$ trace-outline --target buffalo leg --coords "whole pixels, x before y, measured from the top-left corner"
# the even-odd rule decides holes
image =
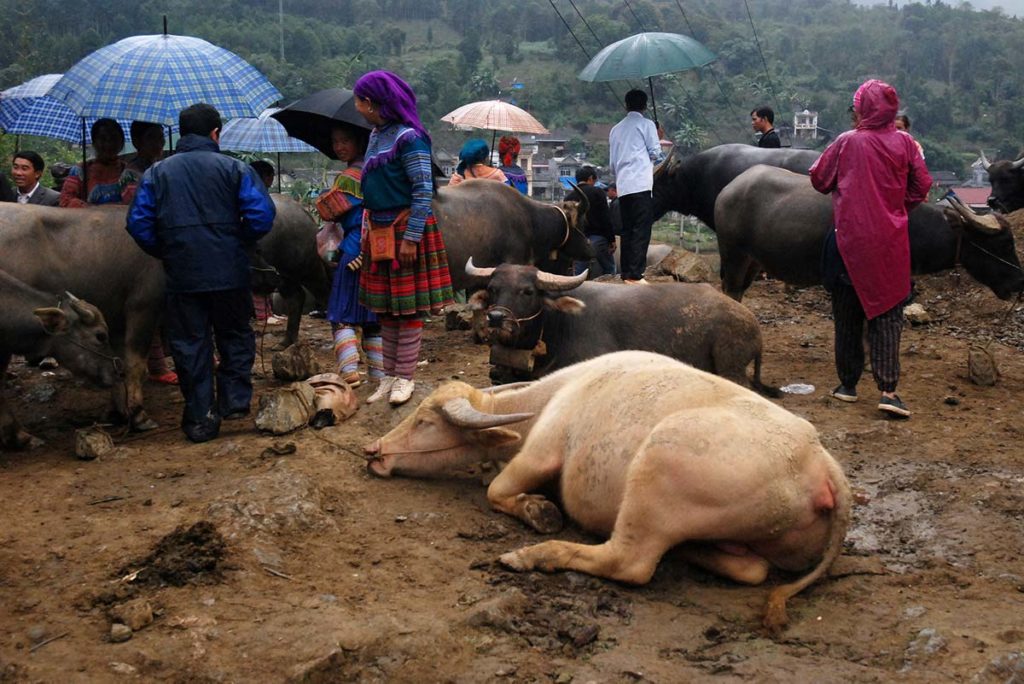
[[[305,291],[302,286],[296,283],[286,281],[280,286],[279,291],[284,301],[284,306],[287,319],[285,338],[275,349],[283,349],[297,342],[303,307],[305,300]]]
[[[703,544],[685,545],[679,551],[686,561],[715,574],[726,577],[739,583],[751,585],[759,585],[766,579],[770,568],[770,563],[765,559],[752,553],[739,554],[731,553]]]
[[[23,430],[11,411],[6,399],[6,371],[11,358],[11,354],[3,353],[0,357],[0,447],[7,449],[23,449],[31,444],[32,436]]]
[[[741,252],[730,251],[726,248],[721,250],[722,291],[728,296],[738,301],[742,300],[743,295],[752,282],[754,275],[750,272],[757,267],[755,263],[749,256]]]
[[[128,419],[131,429],[135,431],[147,431],[159,427],[157,423],[149,418],[144,408],[143,384],[148,374],[147,360],[152,338],[158,322],[156,316],[144,317],[140,315],[130,321],[126,330],[123,353],[124,357],[125,377],[123,382],[115,382],[112,391],[112,400],[116,413]]]
[[[562,516],[557,506],[543,496],[528,494],[547,482],[557,477],[561,469],[562,463],[560,457],[550,456],[539,457],[521,453],[514,458],[491,483],[488,489],[487,496],[493,509],[520,519],[537,531],[546,534],[559,531],[562,527]]]

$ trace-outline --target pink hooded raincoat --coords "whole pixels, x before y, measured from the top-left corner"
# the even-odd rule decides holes
[[[854,95],[854,109],[861,117],[857,129],[841,133],[810,169],[811,182],[818,192],[832,195],[837,245],[867,318],[873,319],[904,301],[910,292],[910,252],[908,234],[908,212],[926,199],[932,180],[913,139],[894,128],[894,121],[899,102],[896,90],[887,83],[872,79],[861,85]]]

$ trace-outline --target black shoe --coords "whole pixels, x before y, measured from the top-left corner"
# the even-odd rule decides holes
[[[877,408],[882,411],[898,418],[910,418],[911,412],[905,405],[898,396],[888,397],[882,395]]]
[[[830,392],[830,396],[841,401],[851,403],[856,402],[858,398],[855,388],[849,388],[842,384],[840,384]]]
[[[212,428],[188,427],[182,429],[186,436],[191,442],[198,443],[208,442],[218,437],[219,433],[219,426]]]

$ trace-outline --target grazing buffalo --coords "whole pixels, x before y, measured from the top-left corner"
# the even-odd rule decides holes
[[[988,202],[989,206],[1002,213],[1012,213],[1024,207],[1024,157],[1015,161],[1000,160],[990,163],[982,152],[981,159],[991,184],[991,192]]]
[[[133,430],[148,430],[158,427],[143,409],[143,383],[147,375],[146,358],[164,303],[164,272],[160,262],[141,251],[125,230],[126,206],[106,206],[71,210],[0,202],[0,267],[33,287],[48,291],[73,291],[102,310],[110,330],[111,343],[118,356],[124,357],[125,379],[115,384],[112,392],[113,414],[128,419]],[[280,195],[274,197],[278,212],[272,232],[259,244],[263,259],[278,272],[281,292],[288,293],[289,336],[298,331],[304,285],[315,295],[327,298],[327,277],[315,246],[316,226],[297,203]]]
[[[480,266],[496,266],[502,263],[541,265],[557,252],[563,258],[588,261],[594,256],[590,243],[580,229],[587,206],[567,201],[561,207],[542,203],[528,198],[509,186],[485,180],[470,180],[453,187],[442,188],[433,202],[433,210],[444,239],[454,289],[466,289],[472,285],[460,267],[471,257]]]
[[[471,258],[465,272],[487,286],[469,298],[472,309],[486,311],[492,345],[534,351],[533,378],[600,355],[630,349],[661,353],[739,383],[748,383],[757,391],[776,396],[778,391],[761,382],[762,340],[757,320],[749,310],[708,285],[672,282],[633,286],[586,281],[586,272],[577,276],[557,276],[530,266],[504,264],[495,268],[476,268]],[[753,378],[748,381],[745,369],[754,362]]]
[[[715,211],[722,276],[722,291],[739,301],[756,275],[763,270],[770,276],[796,286],[810,286],[822,283],[821,259],[824,240],[833,223],[831,198],[814,190],[808,177],[773,167],[761,165],[745,171],[720,194]],[[912,212],[909,227],[912,274],[933,273],[962,264],[969,274],[1004,299],[1024,289],[1024,281],[1011,230],[968,220],[955,227],[948,222],[941,206],[923,203]]]
[[[656,169],[653,189],[654,215],[657,219],[670,210],[694,216],[716,231],[715,202],[720,192],[741,173],[755,165],[762,164],[783,168],[797,173],[806,174],[819,155],[817,151],[796,149],[764,149],[743,144],[723,144],[687,157],[681,157],[674,152]]]
[[[376,475],[439,476],[463,465],[484,459],[512,459],[490,485],[486,494],[493,509],[516,517],[543,534],[560,530],[563,516],[556,505],[534,491],[556,481],[564,512],[584,529],[611,538],[599,545],[549,541],[504,554],[499,560],[512,570],[574,570],[633,584],[647,584],[663,554],[677,544],[688,561],[736,581],[753,585],[763,583],[771,567],[807,574],[794,582],[776,587],[769,595],[763,623],[775,631],[786,624],[786,601],[823,575],[840,553],[850,518],[851,493],[842,469],[821,444],[813,425],[738,385],[660,355],[634,351],[606,355],[564,369],[526,387],[487,393],[460,382],[446,383],[429,396],[398,427],[366,447],[369,471]]]
[[[96,307],[69,294],[63,297],[48,294],[30,287],[4,271],[0,270],[0,352],[0,448],[9,449],[23,448],[31,442],[31,436],[22,429],[6,404],[4,390],[7,367],[13,354],[36,356],[53,356],[68,370],[83,375],[104,386],[111,386],[120,367],[110,346],[107,326],[102,314]]]

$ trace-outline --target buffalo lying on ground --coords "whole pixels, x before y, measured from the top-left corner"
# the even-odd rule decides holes
[[[822,283],[821,265],[822,249],[826,235],[833,225],[831,198],[815,191],[807,177],[773,167],[761,165],[745,171],[719,195],[715,211],[722,276],[722,291],[739,301],[756,275],[763,270],[770,276],[796,286],[818,285]],[[909,227],[912,273],[917,274],[933,273],[962,264],[969,274],[1004,300],[1024,288],[1024,278],[1016,252],[1012,232],[1005,228],[969,221],[954,227],[947,220],[942,207],[932,204],[922,204],[913,211]]]
[[[470,180],[453,187],[442,188],[433,202],[433,210],[444,239],[454,289],[465,289],[471,286],[461,267],[471,258],[480,266],[496,266],[502,263],[541,265],[556,253],[564,259],[589,261],[594,255],[587,237],[579,230],[587,207],[570,201],[558,207],[530,199],[509,186],[486,180]]]
[[[26,447],[32,437],[22,429],[6,404],[4,388],[7,367],[13,354],[55,357],[63,367],[105,386],[111,386],[117,374],[118,364],[109,342],[108,328],[101,312],[94,306],[71,295],[59,297],[32,288],[4,271],[0,270],[0,350],[0,447],[7,449]]]
[[[534,351],[536,361],[531,373],[534,378],[602,354],[630,349],[658,352],[739,383],[748,383],[759,392],[777,395],[777,391],[761,382],[762,339],[758,322],[749,310],[708,285],[671,282],[635,286],[586,281],[586,272],[577,276],[560,276],[546,273],[534,267],[506,264],[493,268],[477,268],[471,259],[465,270],[484,287],[470,298],[471,308],[486,312],[491,344]],[[748,381],[745,370],[753,362],[753,377]]]
[[[716,231],[715,203],[722,190],[741,173],[755,165],[762,164],[779,167],[798,173],[806,174],[819,155],[817,151],[785,148],[765,149],[743,144],[723,144],[686,157],[679,155],[674,150],[655,172],[653,192],[655,220],[670,211],[694,216]]]
[[[813,425],[736,384],[657,354],[621,351],[568,367],[524,388],[484,393],[463,383],[447,383],[430,395],[397,427],[366,448],[372,475],[438,476],[482,459],[511,460],[488,487],[487,498],[494,509],[516,517],[543,534],[560,530],[563,516],[554,503],[533,492],[556,480],[564,512],[587,531],[611,537],[599,545],[549,541],[504,554],[499,560],[512,570],[574,570],[633,584],[647,584],[663,554],[678,544],[687,561],[744,584],[761,584],[772,567],[808,573],[798,580],[775,588],[769,595],[763,623],[775,631],[787,623],[785,601],[822,576],[839,555],[850,518],[851,492],[841,467],[822,446]]]

